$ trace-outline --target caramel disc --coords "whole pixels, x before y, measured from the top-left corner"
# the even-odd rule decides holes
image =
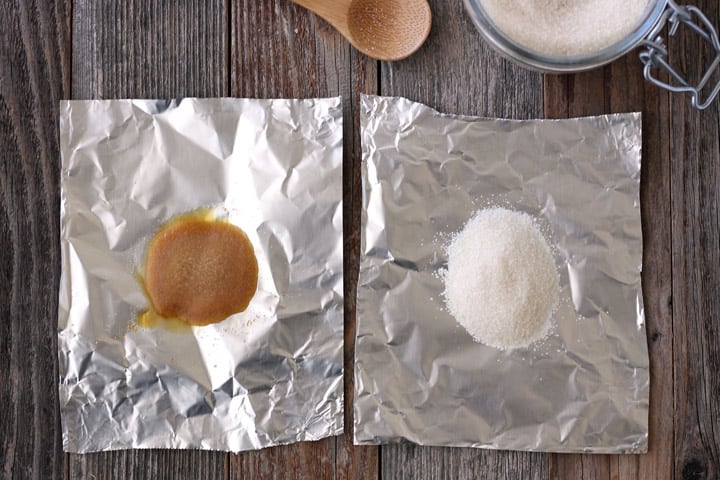
[[[162,317],[180,319],[192,325],[205,325],[221,321],[231,315],[245,310],[256,291],[258,278],[258,265],[252,245],[243,231],[234,225],[224,222],[190,218],[172,223],[160,229],[151,242],[147,251],[145,285],[154,310]]]

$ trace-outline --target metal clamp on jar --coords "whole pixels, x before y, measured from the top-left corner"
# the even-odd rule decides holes
[[[650,0],[643,15],[638,19],[637,26],[623,38],[597,51],[585,54],[562,55],[543,53],[518,41],[501,29],[483,5],[485,0],[464,0],[466,9],[478,30],[494,49],[507,58],[525,67],[546,73],[574,73],[588,70],[605,65],[622,56],[640,45],[644,47],[639,56],[644,66],[644,75],[647,80],[660,87],[673,92],[690,93],[693,107],[700,110],[706,109],[720,93],[720,80],[713,86],[710,81],[720,66],[720,42],[717,31],[709,20],[700,10],[693,6],[678,5],[674,0]],[[681,25],[692,29],[711,45],[715,56],[707,70],[696,84],[692,84],[674,69],[668,62],[668,51],[662,33],[667,25],[670,36],[674,36]],[[657,73],[659,69],[667,71],[671,79],[666,83],[658,78]],[[703,98],[702,92],[710,90],[707,96]]]

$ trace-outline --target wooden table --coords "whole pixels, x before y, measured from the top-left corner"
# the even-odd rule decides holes
[[[285,0],[0,0],[0,341],[0,475],[4,478],[335,478],[640,479],[719,479],[720,471],[720,101],[701,114],[691,109],[685,97],[669,95],[643,82],[638,56],[631,54],[602,69],[580,75],[546,76],[526,71],[500,58],[481,41],[457,0],[433,0],[434,26],[426,46],[409,60],[391,64],[373,61],[353,50],[329,25]],[[645,246],[643,279],[651,361],[651,410],[650,453],[641,456],[565,455],[409,446],[353,447],[350,435],[238,455],[203,451],[125,451],[83,455],[62,453],[57,394],[57,294],[60,275],[58,105],[60,99],[207,96],[264,97],[343,96],[345,109],[346,371],[352,371],[361,197],[358,128],[358,100],[360,92],[405,96],[447,112],[510,118],[553,118],[633,111],[643,111],[642,211]],[[671,49],[683,69],[696,76],[709,61],[696,36],[682,32]],[[717,26],[720,22],[718,0],[697,1]],[[346,377],[347,404],[351,401],[352,377]],[[351,428],[350,413],[346,414],[346,430]]]

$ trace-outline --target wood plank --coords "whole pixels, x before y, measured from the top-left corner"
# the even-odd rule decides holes
[[[669,117],[669,99],[666,93],[644,82],[640,63],[635,54],[631,54],[604,68],[583,74],[564,76],[547,75],[545,79],[545,113],[548,118],[559,118],[617,112],[643,111],[643,169],[641,179],[641,203],[644,238],[643,286],[651,368],[650,443],[648,456],[601,456],[589,458],[582,456],[554,456],[552,464],[551,478],[578,479],[583,472],[602,472],[602,478],[637,479],[672,479],[673,419],[664,413],[673,410],[672,390],[673,386],[672,364],[673,354],[672,304],[670,251],[672,247],[670,219],[664,213],[670,209],[670,162],[668,121]]]
[[[521,68],[498,56],[480,37],[465,12],[461,2],[449,2],[437,0],[430,2],[433,14],[433,26],[427,42],[415,55],[404,61],[381,64],[380,92],[384,95],[401,96],[425,103],[443,112],[460,114],[522,119],[539,118],[542,114],[542,78],[540,74]]]
[[[345,385],[346,403],[345,436],[315,442],[290,445],[257,452],[243,453],[231,457],[230,478],[251,478],[258,476],[277,478],[378,478],[378,449],[373,447],[353,447],[351,436],[352,367],[355,321],[355,294],[358,266],[361,194],[360,189],[359,92],[376,93],[377,76],[376,63],[355,52],[341,36],[322,20],[285,0],[266,2],[245,0],[232,3],[232,92],[233,96],[266,98],[281,97],[321,97],[342,95],[344,108],[344,175],[345,287]]]
[[[598,115],[609,113],[608,99],[605,88],[605,79],[610,67],[606,67],[595,70],[571,75],[544,75],[544,118],[565,118]]]
[[[670,172],[670,158],[669,94],[644,81],[642,74],[642,66],[635,54],[630,54],[609,66],[608,98],[611,112],[643,111],[643,152],[641,182],[641,209],[644,240],[643,270],[642,274],[646,323],[650,360],[650,398],[649,451],[647,455],[637,456],[630,455],[610,457],[611,477],[619,479],[671,479],[673,470],[674,428],[673,418],[666,413],[673,410],[673,341],[672,310],[671,253],[672,248],[671,220],[666,213],[671,209]]]
[[[542,79],[540,75],[518,67],[501,58],[483,42],[466,15],[461,2],[436,1],[430,1],[433,12],[433,27],[428,41],[419,52],[405,61],[382,64],[380,90],[383,95],[402,96],[425,103],[443,112],[507,118],[539,118],[542,114]],[[511,452],[456,448],[421,447],[413,445],[402,444],[383,446],[381,450],[382,479],[406,478],[451,479],[473,478],[542,479],[547,477],[547,455],[523,452]]]
[[[345,435],[336,438],[336,466],[335,479],[379,479],[379,447],[354,446],[352,441],[353,423],[354,372],[357,284],[359,271],[362,200],[360,123],[359,100],[360,93],[378,93],[378,63],[369,59],[353,49],[351,53],[352,70],[350,98],[345,98],[345,121],[344,196],[344,232],[345,236],[344,257],[344,278],[345,312],[344,337]]]
[[[163,0],[144,2],[74,0],[73,17],[73,59],[72,92],[73,98],[170,98],[192,96],[225,96],[229,95],[228,48],[229,33],[228,26],[229,0]]]
[[[547,455],[540,453],[484,450],[465,448],[427,447],[408,444],[402,445],[384,445],[381,450],[382,479],[405,479],[412,478],[454,480],[490,479],[505,480],[539,480],[547,478],[548,469]]]
[[[545,115],[558,117],[640,109],[644,112],[644,159],[642,189],[643,227],[646,239],[643,274],[651,358],[651,450],[647,456],[608,457],[595,465],[595,457],[519,454],[398,446],[383,448],[383,473],[390,477],[464,478],[490,472],[511,473],[524,478],[574,478],[718,478],[718,332],[719,328],[718,283],[718,103],[702,115],[689,110],[685,98],[651,94],[646,86],[639,90],[633,56],[598,72],[574,76],[545,78]],[[0,290],[0,323],[0,403],[0,459],[3,476],[54,478],[63,474],[56,403],[55,318],[59,267],[57,206],[57,101],[70,93],[68,6],[57,2],[0,0],[0,89],[0,138],[5,149],[0,165],[0,282],[13,288]],[[133,2],[95,2],[76,0],[72,24],[73,44],[72,92],[76,98],[133,96],[228,95],[227,14],[228,2],[162,2],[140,6]],[[435,18],[433,37],[418,57],[395,65],[383,65],[383,93],[408,96],[449,112],[526,118],[543,114],[535,99],[544,89],[529,88],[533,74],[519,71],[487,51],[455,6],[434,2]],[[247,23],[254,43],[302,55],[286,62],[295,69],[290,76],[251,64],[258,56],[235,54],[248,64],[240,70],[243,79],[233,76],[233,91],[243,95],[280,96],[284,92],[331,92],[326,71],[340,69],[334,63],[342,42],[321,21],[308,20],[298,25],[280,21],[281,34]],[[64,457],[76,478],[108,478],[124,473],[133,478],[181,476],[219,478],[231,467],[225,455],[203,452],[143,451]],[[353,448],[347,436],[334,442],[335,474],[346,477],[377,476],[377,449]],[[359,157],[354,155],[346,168],[355,190],[346,191],[346,254],[357,248],[352,222],[359,221]],[[375,91],[376,65],[351,52],[352,70],[343,89]],[[298,451],[281,446],[282,455],[261,452],[251,466],[280,466],[263,470],[282,478],[283,463]],[[684,64],[697,72],[703,54],[695,41],[685,34],[673,53],[692,46]],[[333,449],[327,446],[328,460],[319,457],[303,472],[329,473]],[[718,6],[707,0],[699,2],[718,24]],[[354,280],[346,279],[346,296],[354,298]],[[345,264],[349,277],[356,274],[357,265]],[[353,151],[357,153],[357,126],[353,127]],[[307,62],[306,45],[313,49],[313,62]],[[278,46],[273,42],[291,37],[292,43]],[[347,323],[355,322],[351,304]],[[237,50],[253,44],[242,41]],[[349,108],[357,108],[355,94]]]
[[[4,478],[62,478],[64,471],[57,393],[57,307],[60,258],[58,245],[59,231],[59,153],[57,123],[59,101],[69,95],[70,75],[70,33],[67,22],[70,11],[69,3],[61,1],[30,0],[23,2],[1,0],[0,6],[0,144],[3,150],[0,160],[0,406],[0,475]]]
[[[674,476],[679,480],[720,478],[720,375],[720,268],[720,208],[718,196],[720,185],[720,102],[716,102],[705,112],[693,112],[684,96],[673,96],[671,103],[671,136],[672,242],[673,247],[672,266],[675,402],[675,455]],[[678,41],[669,41],[671,56],[692,80],[699,77],[711,59],[708,47],[694,34],[681,29]],[[720,6],[716,0],[696,2],[716,25],[720,25]]]
[[[549,470],[548,477],[553,480],[559,479],[586,480],[610,480],[610,463],[607,455],[587,455],[565,454],[552,454],[549,460]]]
[[[239,454],[230,456],[229,473],[229,478],[243,479],[249,478],[296,479],[330,479],[335,477],[335,463],[334,438],[328,438],[319,441],[298,443],[286,446],[272,447],[257,451],[242,452]]]
[[[126,480],[149,479],[186,479],[190,480],[201,479],[216,479],[227,478],[228,460],[228,455],[221,452],[211,452],[179,450],[124,450],[119,451],[96,453],[81,455],[69,455],[71,477],[82,479],[121,479]]]
[[[611,67],[604,67],[593,71],[570,75],[544,75],[544,112],[546,118],[565,118],[604,114],[610,111],[609,103],[611,86],[606,90],[606,83]],[[610,457],[606,455],[581,455],[555,454],[550,457],[549,468],[549,479],[610,479]]]
[[[229,3],[224,0],[168,0],[149,2],[97,2],[90,0],[75,0],[73,11],[73,63],[72,90],[74,98],[167,98],[187,96],[225,96],[229,93],[228,52],[229,35],[228,24]],[[222,452],[166,450],[133,450],[120,452],[107,452],[89,455],[69,455],[69,477],[74,478],[223,478],[227,476],[228,455]]]
[[[608,96],[605,89],[605,82],[610,66],[588,72],[572,75],[545,75],[544,102],[545,118],[561,118],[578,117],[608,113]],[[581,478],[610,479],[610,460],[608,455],[577,455],[553,454],[549,462],[549,477],[553,479],[576,479]]]

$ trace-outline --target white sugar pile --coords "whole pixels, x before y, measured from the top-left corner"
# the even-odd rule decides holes
[[[619,41],[627,36],[639,25],[648,4],[648,0],[480,0],[488,16],[506,35],[522,45],[534,51],[550,55],[561,56],[585,55],[597,52]]]
[[[558,277],[553,257],[547,242],[529,215],[501,208],[490,208],[478,212],[448,246],[448,269],[445,275],[445,298],[449,311],[476,341],[503,350],[528,346],[548,334],[551,324],[551,318],[557,304],[559,288]]]

